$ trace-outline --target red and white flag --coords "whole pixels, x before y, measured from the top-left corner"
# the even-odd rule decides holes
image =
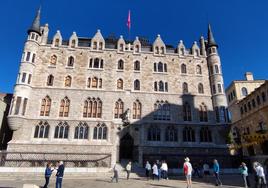
[[[128,15],[127,24],[128,30],[130,30],[131,26],[131,13],[129,9]]]

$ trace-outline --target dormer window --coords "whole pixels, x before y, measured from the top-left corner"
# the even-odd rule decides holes
[[[59,47],[59,42],[61,41],[57,38],[56,40],[55,38],[55,47]]]
[[[96,50],[97,50],[97,42],[93,42],[93,49]]]
[[[99,44],[99,50],[103,50],[103,43],[101,41]]]
[[[180,48],[180,55],[184,55],[184,48]]]
[[[31,39],[34,40],[35,38],[35,33],[32,33],[31,35]]]
[[[134,51],[135,53],[139,53],[139,45],[135,45]]]
[[[165,53],[164,48],[165,47],[161,47],[161,54],[164,54]]]
[[[198,56],[199,56],[199,50],[197,49],[195,49],[195,54],[193,55]]]
[[[120,44],[119,49],[119,51],[124,51],[124,45],[122,44]]]
[[[156,50],[156,54],[159,54],[159,47],[158,46],[154,49]]]
[[[71,48],[75,48],[76,42],[77,41],[73,40],[71,42]]]

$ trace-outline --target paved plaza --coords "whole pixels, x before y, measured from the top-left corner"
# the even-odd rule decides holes
[[[147,181],[145,178],[141,177],[134,178],[129,180],[122,178],[119,179],[119,183],[110,183],[110,177],[95,177],[97,178],[91,177],[90,178],[84,177],[66,177],[63,181],[63,188],[87,188],[91,187],[96,188],[107,188],[105,187],[114,188],[173,188],[185,188],[186,186],[185,182],[182,176],[177,177],[172,177],[168,180],[151,180]],[[26,178],[28,177],[14,177],[10,176],[11,179],[7,178],[0,180],[0,188],[22,188],[24,184],[34,184],[42,187],[44,180],[39,177],[33,178],[35,177]],[[240,187],[243,185],[241,177],[238,175],[225,175],[221,177],[224,185],[221,187],[226,188]],[[210,178],[204,179],[205,178],[197,179],[199,178],[193,179],[193,188],[206,188],[215,187],[213,177],[208,177]],[[55,177],[51,177],[50,188],[55,187]]]

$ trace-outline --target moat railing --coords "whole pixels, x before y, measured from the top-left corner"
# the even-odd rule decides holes
[[[58,161],[63,161],[66,167],[86,167],[90,168],[97,167],[111,167],[111,154],[109,153],[104,153],[106,154],[100,153],[50,153],[28,152],[13,152],[1,151],[0,154],[0,166],[5,167],[44,167],[49,161],[54,167]]]

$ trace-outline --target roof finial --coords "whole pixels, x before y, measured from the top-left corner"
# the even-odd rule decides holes
[[[40,35],[41,35],[40,30],[40,22],[41,8],[41,4],[38,10],[31,26],[29,30],[28,28],[28,34],[31,32],[36,32]]]
[[[208,37],[208,47],[210,47],[214,46],[218,47],[217,43],[216,43],[214,38],[213,35],[210,24],[208,26],[208,35],[207,33]]]

